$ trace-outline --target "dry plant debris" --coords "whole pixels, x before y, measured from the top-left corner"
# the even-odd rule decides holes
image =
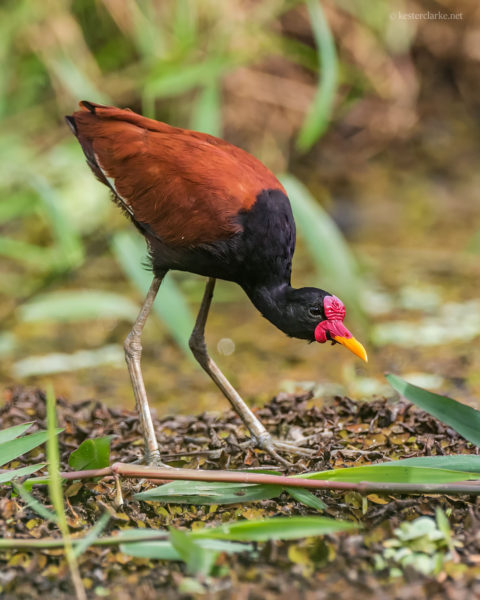
[[[371,494],[364,499],[359,493],[320,493],[327,516],[363,522],[364,528],[357,534],[345,534],[287,542],[269,542],[258,545],[256,552],[219,557],[215,575],[206,588],[185,574],[182,564],[128,557],[114,546],[90,548],[79,560],[84,584],[90,597],[129,598],[141,594],[144,599],[194,597],[202,591],[215,598],[351,598],[446,598],[460,600],[480,596],[480,550],[478,498],[437,496],[399,497]],[[440,422],[403,401],[391,402],[381,399],[361,403],[338,397],[326,403],[307,394],[298,396],[282,394],[257,412],[273,435],[293,439],[306,438],[305,446],[315,450],[314,456],[297,460],[297,471],[357,466],[391,458],[476,452],[473,446]],[[74,535],[83,535],[107,510],[112,516],[104,535],[129,527],[164,528],[168,526],[193,529],[239,519],[316,514],[284,493],[279,499],[224,506],[194,506],[135,501],[133,494],[148,487],[148,482],[122,480],[124,506],[115,505],[116,489],[111,479],[96,481],[78,481],[64,485],[68,524]],[[245,469],[271,465],[268,455],[244,446],[247,436],[236,414],[167,417],[155,421],[159,441],[170,464],[180,467],[218,469]],[[114,409],[92,399],[73,404],[59,398],[57,405],[59,426],[65,429],[59,437],[62,468],[68,469],[68,456],[87,438],[112,435],[111,460],[133,461],[141,455],[142,440],[136,416],[132,411]],[[394,530],[404,522],[421,517],[434,517],[438,506],[448,515],[456,548],[436,576],[425,576],[407,566],[400,577],[392,578],[396,565],[379,570],[375,556],[385,556],[385,544],[394,537]],[[63,550],[8,551],[0,553],[0,586],[2,598],[71,598],[70,584]],[[13,494],[10,486],[0,487],[0,528],[2,537],[39,538],[56,535],[56,527],[42,519]],[[0,429],[34,420],[31,432],[45,428],[45,395],[37,389],[14,388],[6,391],[6,403],[0,410]],[[9,466],[16,467],[46,460],[41,446]],[[33,495],[49,506],[46,486],[34,486]]]

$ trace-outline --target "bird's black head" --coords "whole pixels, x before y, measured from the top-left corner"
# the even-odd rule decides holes
[[[364,348],[343,324],[345,316],[345,306],[339,298],[321,289],[310,287],[306,287],[298,289],[286,285],[284,286],[256,289],[257,294],[251,295],[251,299],[264,316],[285,333],[289,336],[321,343],[328,341],[336,342],[345,346],[355,354],[366,361],[367,355]]]
[[[281,323],[276,325],[289,336],[311,341],[315,341],[315,329],[318,323],[326,319],[324,307],[324,301],[326,297],[332,297],[329,293],[321,289],[310,287],[306,287],[298,289],[287,288],[282,302],[283,306]]]

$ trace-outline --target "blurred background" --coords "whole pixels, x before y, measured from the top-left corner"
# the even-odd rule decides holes
[[[253,153],[279,175],[289,191],[297,223],[299,241],[294,261],[293,285],[316,285],[340,296],[347,306],[347,325],[369,350],[368,366],[342,348],[289,339],[260,317],[239,288],[229,283],[219,283],[207,327],[209,351],[250,404],[260,404],[281,391],[314,390],[317,403],[339,392],[359,399],[391,393],[383,377],[385,370],[399,374],[413,382],[475,404],[480,396],[480,301],[479,297],[480,253],[480,7],[477,2],[458,1],[312,0],[43,0],[4,0],[0,7],[0,378],[7,397],[9,385],[53,382],[57,393],[75,401],[93,397],[112,405],[134,407],[122,346],[152,277],[142,266],[146,254],[143,240],[110,200],[108,191],[90,174],[81,150],[63,121],[81,99],[118,105],[170,123],[219,135]],[[150,400],[160,413],[227,409],[227,403],[185,350],[204,287],[201,277],[170,272],[144,333],[143,369]]]

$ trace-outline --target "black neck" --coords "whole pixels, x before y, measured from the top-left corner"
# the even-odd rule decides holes
[[[292,326],[292,322],[294,315],[291,309],[291,297],[295,290],[289,283],[282,283],[280,284],[265,286],[258,286],[250,288],[244,288],[251,301],[264,317],[286,334],[291,336],[295,334]]]

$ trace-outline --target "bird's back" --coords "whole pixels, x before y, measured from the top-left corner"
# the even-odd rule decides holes
[[[285,191],[273,174],[257,159],[245,151],[221,139],[206,134],[173,127],[167,124],[144,117],[128,110],[82,102],[81,109],[67,119],[85,154],[89,165],[99,180],[111,188],[116,199],[157,250],[157,260],[163,260],[165,267],[183,269],[210,275],[212,257],[208,257],[208,266],[202,267],[200,263],[206,260],[205,249],[216,247],[217,261],[244,261],[251,252],[256,253],[258,261],[265,261],[270,237],[277,235],[276,244],[281,249],[282,261],[287,262],[289,271],[294,245],[294,225]],[[285,235],[285,220],[291,220],[284,244],[281,238]],[[279,231],[273,232],[278,220],[282,225]],[[231,275],[233,266],[222,265]],[[248,240],[242,234],[247,228],[249,232]]]

